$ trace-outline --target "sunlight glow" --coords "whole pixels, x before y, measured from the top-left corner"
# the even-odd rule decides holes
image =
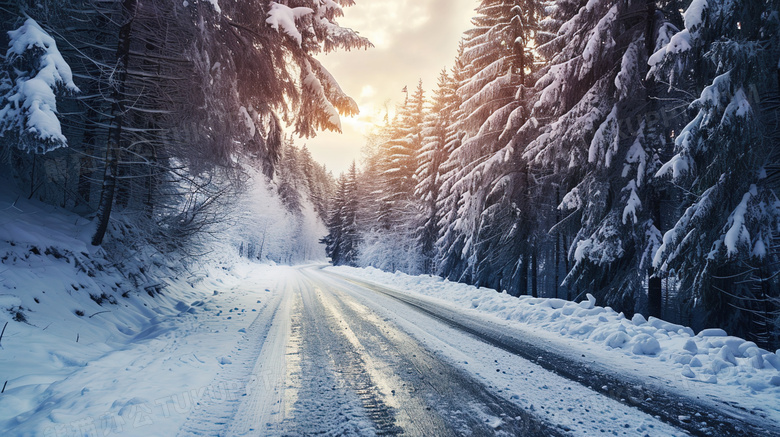
[[[314,158],[325,164],[337,174],[347,170],[352,161],[360,159],[362,146],[366,143],[365,136],[384,123],[385,113],[394,114],[396,106],[404,101],[404,94],[400,91],[406,86],[411,92],[421,78],[427,97],[431,96],[442,68],[449,68],[453,65],[462,33],[469,28],[477,1],[470,0],[357,0],[355,6],[344,8],[345,15],[338,20],[340,25],[354,29],[371,40],[375,47],[366,51],[335,52],[318,57],[338,81],[344,91],[356,100],[361,113],[353,117],[341,117],[343,134],[321,133],[306,142]]]

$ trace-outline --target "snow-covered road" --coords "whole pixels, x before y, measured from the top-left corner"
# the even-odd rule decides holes
[[[481,317],[472,312],[466,313],[456,307],[445,306],[439,301],[399,292],[395,289],[351,277],[343,277],[331,271],[326,272],[340,282],[342,287],[353,285],[352,290],[371,290],[376,294],[370,299],[385,306],[392,305],[392,299],[414,309],[414,317],[404,316],[411,325],[434,326],[439,330],[454,329],[447,342],[456,349],[463,349],[463,333],[484,343],[482,353],[493,355],[497,349],[515,355],[511,360],[515,366],[537,365],[552,374],[566,379],[564,391],[571,393],[584,387],[625,406],[634,408],[695,435],[780,435],[780,428],[758,410],[753,411],[720,399],[687,394],[662,382],[638,369],[626,369],[606,361],[597,353],[582,354],[576,350],[565,350],[566,345],[535,336],[527,336],[527,331],[508,328],[506,324],[497,323],[489,317]],[[533,399],[533,393],[548,393],[545,387],[530,385],[521,389]],[[571,394],[563,393],[552,396],[560,396],[559,404],[571,402]],[[579,428],[563,421],[550,419],[554,423],[560,423],[564,429]],[[435,323],[420,316],[429,316],[440,324]],[[612,402],[606,402],[609,409],[616,408]],[[400,306],[395,313],[405,314]],[[382,301],[382,296],[391,299]],[[570,406],[565,411],[573,412]],[[587,416],[593,414],[586,409]]]
[[[221,435],[302,435],[313,434],[336,435],[560,435],[559,430],[478,381],[473,376],[434,353],[377,310],[373,291],[338,282],[314,268],[290,269],[279,295],[258,314],[247,330],[245,339],[256,342],[242,346],[211,385],[219,386],[231,381],[242,380],[247,389],[233,402],[224,402],[221,398],[207,399],[192,411],[179,432],[180,436]]]
[[[451,309],[420,305],[377,286],[337,277],[316,267],[290,269],[275,300],[261,311],[247,330],[247,339],[257,339],[256,345],[243,347],[213,385],[236,380],[236,368],[247,385],[246,394],[233,403],[205,401],[191,412],[178,435],[402,435],[593,435],[605,433],[616,435],[687,435],[684,431],[626,402],[620,402],[522,357],[504,345],[480,338],[491,334],[483,321],[484,334],[441,319],[454,316]]]
[[[316,266],[290,267],[248,266],[232,271],[215,269],[197,283],[183,283],[181,290],[172,288],[170,296],[191,300],[174,304],[178,313],[156,316],[152,325],[132,337],[123,347],[61,367],[62,379],[49,383],[20,384],[33,376],[12,380],[12,389],[1,399],[24,401],[20,414],[0,422],[1,435],[102,436],[114,435],[133,436],[417,435],[422,436],[478,435],[536,436],[579,435],[671,436],[676,435],[780,435],[773,424],[744,411],[682,394],[587,354],[497,323],[496,319],[436,299],[403,291],[395,284],[370,282]],[[17,350],[13,336],[6,347]]]

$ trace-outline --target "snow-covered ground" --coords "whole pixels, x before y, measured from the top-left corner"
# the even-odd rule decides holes
[[[279,293],[277,284],[286,274],[285,268],[252,263],[225,252],[220,257],[215,251],[205,262],[185,264],[171,256],[164,256],[150,248],[130,249],[112,256],[88,243],[93,227],[89,221],[67,211],[0,191],[0,346],[0,435],[33,436],[175,435],[197,402],[230,403],[248,391],[242,381],[214,377],[235,360],[250,325]]]
[[[325,269],[333,272],[384,285],[407,294],[434,298],[444,305],[450,305],[488,317],[526,334],[527,338],[537,337],[561,345],[560,349],[579,357],[580,351],[597,356],[601,365],[622,373],[630,373],[664,382],[666,387],[688,396],[720,400],[731,405],[764,412],[769,420],[780,422],[780,357],[777,353],[760,349],[754,343],[732,336],[719,329],[708,329],[696,334],[689,328],[651,317],[647,319],[638,314],[630,320],[608,307],[599,307],[590,295],[584,302],[574,303],[558,299],[519,297],[449,281],[433,276],[411,276],[398,272],[390,273],[371,268],[361,269],[339,266]]]

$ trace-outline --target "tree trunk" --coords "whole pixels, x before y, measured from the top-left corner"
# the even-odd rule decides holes
[[[656,272],[652,265],[647,270],[648,296],[648,315],[660,318],[662,315],[663,306],[662,283],[661,278],[655,275]],[[648,56],[653,53],[655,46],[655,21],[656,5],[654,0],[646,0],[647,11],[645,36],[646,48]],[[655,187],[651,187],[649,210],[653,224],[660,232],[662,230],[661,221],[661,194]],[[655,102],[651,97],[652,90],[654,89],[653,84],[650,80],[646,87],[646,93],[645,98],[649,111],[654,111],[656,107]]]
[[[662,300],[662,282],[660,277],[656,276],[654,267],[651,264],[647,271],[648,291],[648,315],[661,318],[663,309]],[[649,207],[651,212],[651,217],[653,224],[661,232],[661,203],[660,196],[657,190],[653,188],[650,198],[650,203]]]
[[[538,280],[537,249],[535,246],[532,248],[531,261],[531,265],[532,295],[534,298],[538,297]]]
[[[122,4],[122,15],[125,21],[120,28],[118,37],[117,64],[115,72],[116,82],[112,92],[112,100],[111,121],[106,148],[106,159],[103,184],[97,216],[98,222],[96,231],[92,239],[92,245],[101,245],[107,230],[116,192],[121,133],[125,109],[123,100],[125,96],[125,86],[130,49],[130,35],[137,8],[138,0],[124,0]]]
[[[660,277],[654,276],[654,268],[650,267],[648,271],[648,314],[661,319],[662,313],[662,282]]]
[[[560,231],[556,230],[555,235],[554,274],[554,287],[555,297],[559,299],[560,275],[560,270],[561,258],[560,260],[561,240],[562,237]],[[560,187],[556,185],[556,205],[560,205]],[[555,221],[557,226],[561,219],[560,210],[556,207],[556,217]]]
[[[518,295],[528,295],[528,255],[526,251],[522,256],[519,279]]]

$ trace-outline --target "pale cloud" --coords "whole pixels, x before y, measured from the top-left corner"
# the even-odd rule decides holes
[[[431,94],[441,70],[452,66],[462,34],[468,27],[478,0],[357,0],[355,6],[344,9],[346,15],[338,20],[340,25],[352,28],[372,40],[376,47],[365,51],[335,52],[319,58],[336,78],[344,90],[358,102],[361,110],[359,116],[342,118],[343,134],[322,133],[306,142],[314,157],[336,172],[345,171],[353,159],[358,160],[367,135],[376,124],[382,124],[386,111],[392,112],[396,105],[403,102],[404,95],[401,91],[405,85],[411,92],[421,78],[427,97]]]
[[[370,1],[359,2],[355,7],[344,8],[345,16],[338,20],[340,25],[358,30],[364,36],[370,39],[378,49],[383,49],[394,46],[398,36],[421,27],[431,20],[433,12],[429,1],[421,0]]]

